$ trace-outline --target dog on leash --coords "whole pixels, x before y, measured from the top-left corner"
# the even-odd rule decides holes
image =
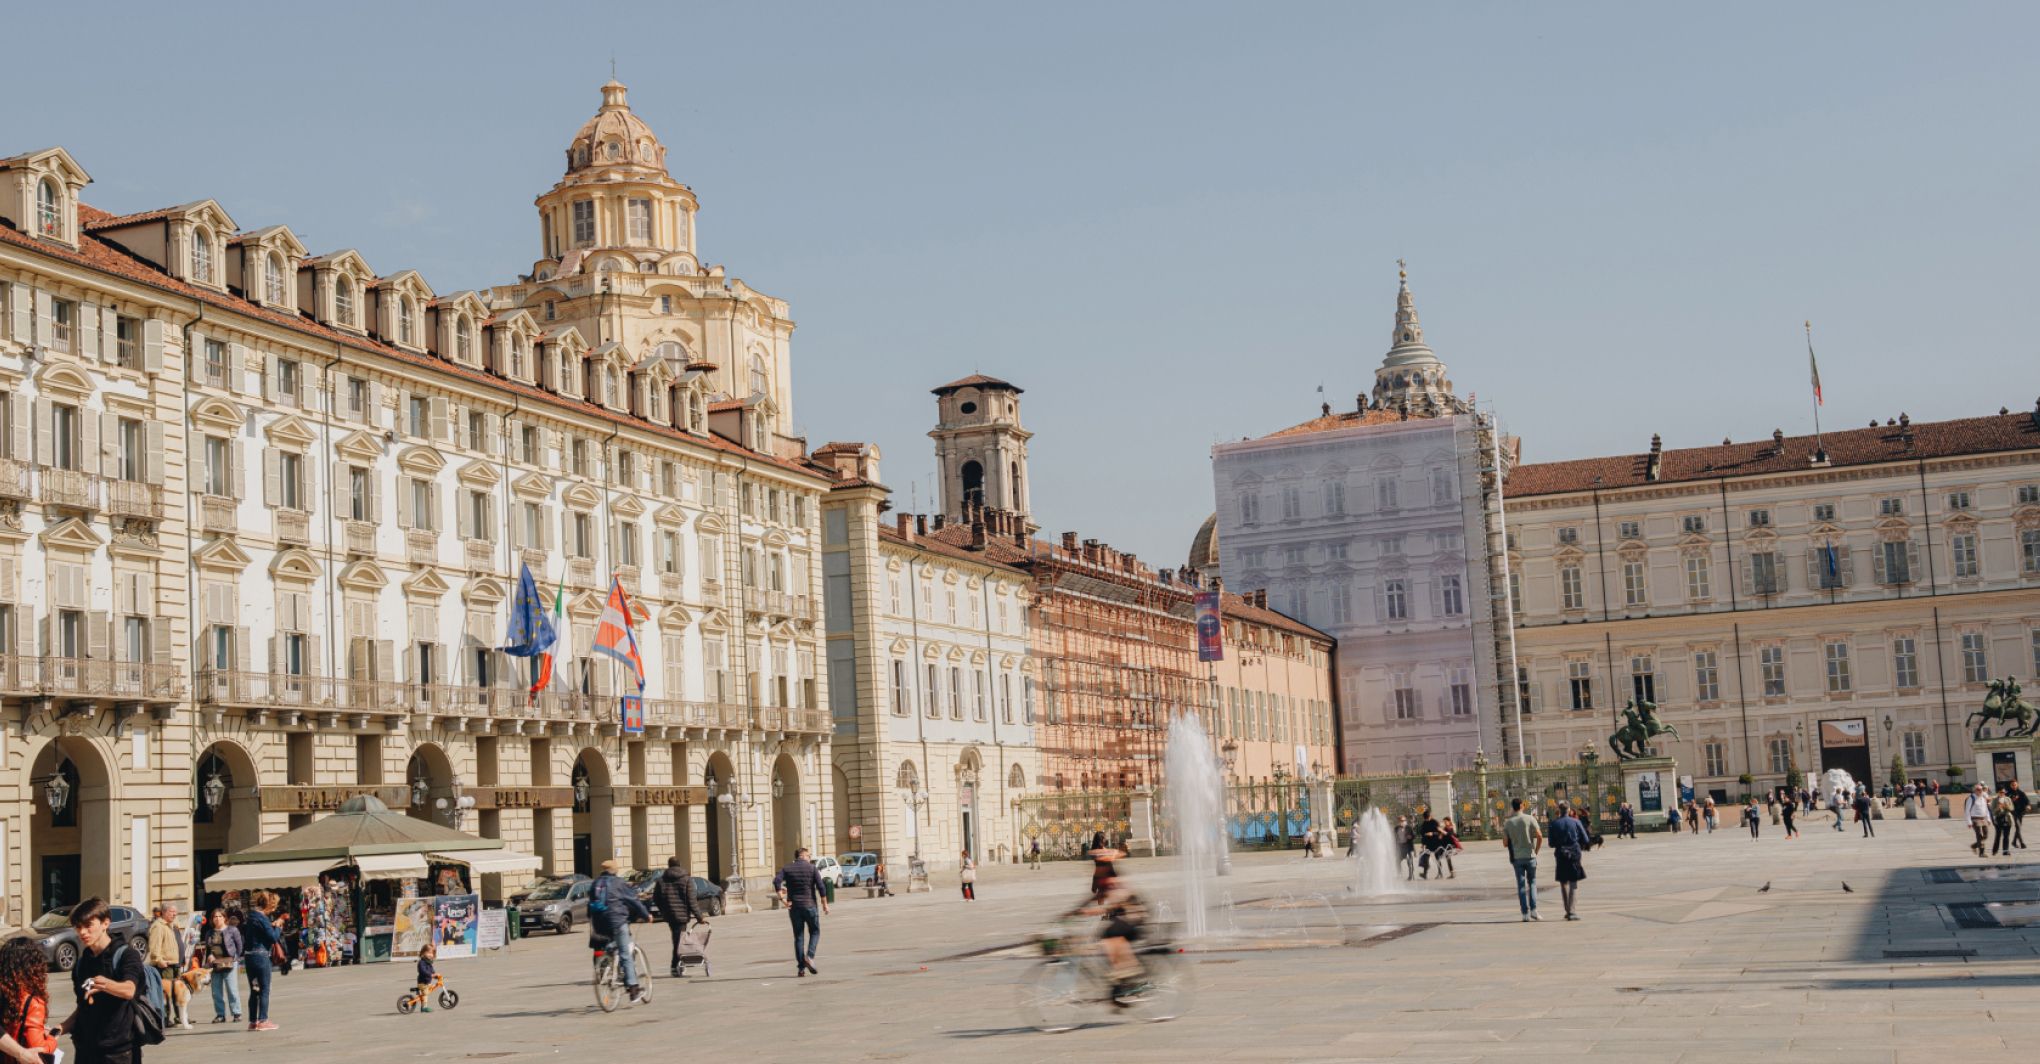
[[[184,970],[164,985],[166,1004],[171,1025],[187,1028],[192,1027],[190,1012],[191,1002],[200,997],[209,985],[212,975],[209,969],[202,967],[192,967]]]

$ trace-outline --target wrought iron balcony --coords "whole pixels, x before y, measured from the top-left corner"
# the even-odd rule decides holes
[[[201,526],[204,533],[232,535],[238,532],[237,500],[225,496],[206,495],[201,498]]]
[[[39,681],[38,658],[13,655],[0,655],[0,694],[39,694]]]
[[[43,657],[38,671],[40,692],[46,695],[65,697],[88,697],[153,701],[173,701],[184,697],[184,682],[176,665],[122,662],[104,659]]]
[[[161,486],[128,480],[114,479],[107,482],[108,512],[114,516],[158,520],[162,520],[164,509]]]
[[[25,463],[8,458],[0,458],[0,498],[27,500],[33,497],[30,472],[30,467]]]

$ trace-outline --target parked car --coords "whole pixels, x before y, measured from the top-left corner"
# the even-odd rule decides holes
[[[50,910],[35,920],[28,928],[9,937],[34,937],[44,951],[47,963],[53,970],[69,972],[79,959],[82,946],[68,919],[72,907],[65,906]],[[146,952],[149,916],[131,907],[115,905],[110,907],[109,935],[115,944],[128,940],[136,949]]]
[[[878,860],[876,852],[860,852],[843,853],[833,859],[838,864],[839,887],[849,887],[869,884],[874,877]]]
[[[821,878],[825,883],[841,886],[840,878],[841,872],[839,863],[835,857],[821,856],[814,859],[814,863]]]
[[[564,876],[535,878],[527,883],[520,890],[509,895],[507,902],[508,907],[517,908],[532,893],[546,884],[558,882],[573,882],[590,881],[591,877],[577,873]]]
[[[521,925],[526,934],[539,929],[549,929],[562,934],[570,932],[577,923],[586,919],[592,884],[585,876],[572,879],[555,880],[542,885],[530,893],[517,905]]]
[[[722,887],[700,876],[692,876],[692,881],[698,904],[705,915],[720,916],[724,913],[724,892]],[[633,874],[631,881],[642,903],[657,916],[657,910],[653,900],[657,881],[663,874],[663,869]]]

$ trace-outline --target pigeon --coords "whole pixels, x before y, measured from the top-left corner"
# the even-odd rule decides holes
[[[1766,893],[1770,891],[1772,887],[1771,881],[1767,881],[1763,886],[1758,889],[1757,893]]]
[[[1843,891],[1849,893],[1853,893],[1853,889],[1844,880],[1841,884]]]

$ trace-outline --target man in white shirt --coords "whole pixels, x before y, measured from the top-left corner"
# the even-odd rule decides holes
[[[1985,844],[1991,819],[1989,803],[1984,785],[1980,782],[1975,784],[1965,803],[1965,818],[1974,832],[1975,838],[1971,848],[1980,858],[1985,856]]]

